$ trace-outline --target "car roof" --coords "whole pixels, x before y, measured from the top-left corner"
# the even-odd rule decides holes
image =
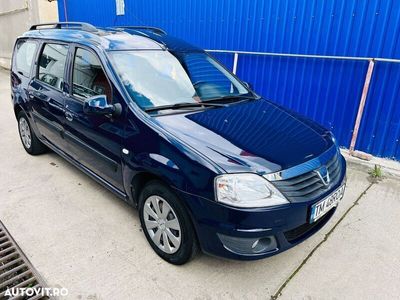
[[[97,27],[84,23],[72,23],[75,24],[87,24],[81,27],[71,26],[70,28],[63,26],[68,23],[53,23],[49,25],[60,24],[64,25],[53,28],[41,28],[40,26],[50,24],[41,24],[32,26],[30,30],[24,33],[22,37],[55,40],[73,43],[80,43],[88,46],[95,45],[99,46],[107,51],[118,50],[168,50],[175,52],[204,51],[180,39],[171,36],[167,34],[162,30],[157,28],[144,26],[138,27],[134,26],[118,27],[109,27],[103,28]]]

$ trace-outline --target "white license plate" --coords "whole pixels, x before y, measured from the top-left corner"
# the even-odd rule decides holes
[[[310,223],[314,222],[323,216],[328,212],[334,207],[336,207],[338,203],[341,199],[343,196],[345,188],[345,185],[343,185],[340,187],[328,197],[312,205],[311,210]]]

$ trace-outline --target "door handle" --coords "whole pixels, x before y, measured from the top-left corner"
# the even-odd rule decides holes
[[[34,99],[35,97],[36,96],[37,96],[35,91],[29,90],[28,91],[28,95],[30,99]]]
[[[67,111],[66,110],[65,115],[66,119],[71,122],[72,120],[73,122],[73,117],[72,113],[71,113]]]
[[[44,97],[45,99],[45,95],[39,91],[35,90],[28,90],[28,94],[30,99],[38,98],[43,100]]]

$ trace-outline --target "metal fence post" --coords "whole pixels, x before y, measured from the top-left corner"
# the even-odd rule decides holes
[[[66,1],[68,0],[63,0],[64,8],[64,12],[65,22],[68,22],[68,18],[67,5]]]
[[[364,110],[366,100],[368,93],[371,80],[374,68],[375,62],[374,58],[369,61],[368,69],[366,75],[362,93],[360,101],[357,115],[353,131],[350,147],[350,151],[351,155],[354,152],[355,146],[357,140],[359,129],[361,122]]]
[[[234,54],[233,68],[232,73],[236,75],[237,69],[238,59],[238,55],[239,55],[236,51]]]

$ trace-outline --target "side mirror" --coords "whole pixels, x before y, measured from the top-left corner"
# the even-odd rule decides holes
[[[106,95],[97,95],[99,96],[94,96],[89,98],[85,100],[83,107],[83,111],[87,114],[92,115],[111,115],[115,117],[120,115],[122,111],[122,107],[121,104],[117,103],[113,105],[108,103],[107,104],[107,99]]]
[[[251,90],[252,90],[253,87],[251,86],[253,85],[247,82],[243,82],[243,83],[246,87],[247,88]]]

